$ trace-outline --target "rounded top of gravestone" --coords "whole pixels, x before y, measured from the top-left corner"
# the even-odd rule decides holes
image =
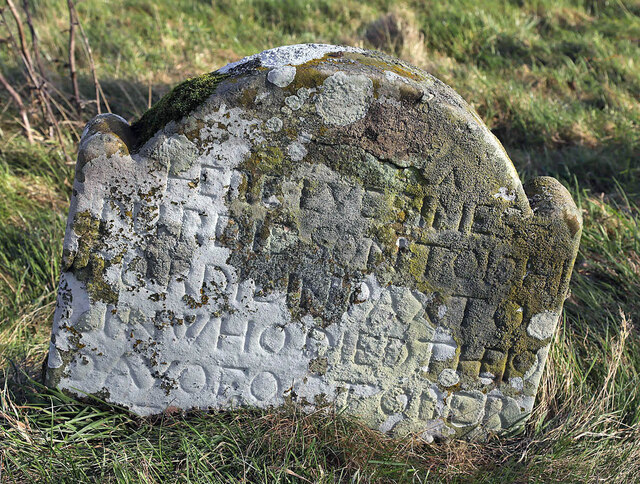
[[[298,139],[303,131],[320,142],[331,140],[350,144],[355,139],[373,155],[407,166],[415,165],[416,159],[432,158],[439,166],[452,168],[455,160],[465,160],[462,170],[473,169],[478,179],[482,175],[493,184],[490,188],[502,198],[511,198],[520,209],[527,210],[526,198],[514,167],[500,144],[471,107],[452,89],[426,72],[400,60],[381,53],[350,47],[321,44],[303,44],[274,48],[230,64],[210,74],[187,80],[177,87],[133,125],[137,148],[160,130],[175,130],[175,124],[190,114],[196,119],[205,115],[206,110],[224,104],[242,109],[260,110],[260,120],[273,137]]]
[[[48,373],[50,384],[100,395],[145,416],[168,408],[224,408],[238,404],[266,407],[295,399],[310,404],[334,401],[383,431],[441,436],[465,433],[473,437],[514,426],[530,412],[550,342],[567,289],[581,228],[580,215],[568,192],[553,178],[536,178],[523,187],[504,149],[467,103],[449,87],[422,70],[384,54],[349,47],[309,44],[272,49],[179,84],[131,126],[115,115],[100,115],[87,125],[80,144]]]

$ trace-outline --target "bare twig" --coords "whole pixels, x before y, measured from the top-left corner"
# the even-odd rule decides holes
[[[74,97],[74,102],[77,108],[81,109],[80,97],[77,79],[75,56],[75,30],[77,23],[75,16],[75,11],[72,0],[67,0],[69,19],[69,43],[68,47],[69,57],[69,68]]]
[[[70,102],[67,95],[59,89],[53,83],[49,83],[48,87],[51,92],[56,94],[59,99],[67,108],[61,105],[60,104],[60,109],[68,116],[72,115],[71,111],[77,113],[74,106]],[[49,96],[53,99],[55,96]]]
[[[51,91],[58,95],[60,100],[71,110],[74,111],[75,107],[69,101],[66,95],[57,88],[54,83],[50,82],[46,75],[45,70],[41,61],[38,37],[31,18],[27,0],[23,0],[23,8],[25,11],[27,20],[31,33],[33,41],[32,44],[32,50],[38,66],[38,72],[43,85],[42,88],[47,92],[47,97],[53,100],[55,98],[49,93]],[[16,51],[21,51],[10,30],[8,29],[9,37],[4,41],[13,43]],[[0,15],[7,26],[8,25],[2,11],[0,9]],[[65,111],[69,116],[69,111]],[[46,116],[46,113],[42,113]]]
[[[122,85],[120,81],[116,82],[116,84],[119,89],[120,89],[129,102],[134,113],[136,117],[140,117],[142,113],[141,113],[132,99],[127,89],[125,89]]]
[[[137,83],[130,83],[130,87],[136,94],[141,100],[141,106],[142,104],[142,103],[146,103],[147,99],[145,96],[144,92],[143,92],[137,87]]]
[[[23,9],[25,13],[28,26],[31,34],[32,42],[32,50],[36,63],[41,82],[41,88],[45,93],[48,100],[55,105],[56,108],[67,121],[70,114],[50,93],[52,91],[58,95],[60,100],[64,103],[72,110],[77,110],[80,106],[80,100],[77,88],[77,80],[74,84],[75,90],[75,100],[77,100],[75,106],[71,105],[68,100],[66,95],[56,88],[54,84],[50,82],[46,75],[46,72],[42,63],[40,53],[38,37],[31,16],[28,0],[23,0]],[[75,57],[73,60],[75,65]]]
[[[9,93],[12,98],[18,107],[22,120],[23,126],[30,145],[34,143],[33,136],[30,124],[25,106],[20,96],[6,79],[0,71],[0,82],[3,86]]]
[[[103,101],[107,110],[107,112],[111,113],[110,105],[109,104],[100,83],[98,83],[99,90],[102,97],[102,101]]]
[[[32,48],[34,56],[40,75],[44,81],[48,81],[46,78],[45,71],[41,60],[37,34],[34,27],[28,3],[28,0],[23,0],[23,9],[25,13],[28,27],[30,31],[32,42]]]
[[[69,28],[68,47],[69,62],[68,71],[71,83],[71,94],[64,92],[48,78],[47,59],[40,47],[40,41],[31,12],[32,4],[29,0],[5,0],[0,7],[0,27],[6,29],[0,40],[0,45],[4,43],[8,45],[11,56],[21,68],[19,77],[2,75],[0,79],[0,89],[5,88],[11,100],[7,105],[15,105],[22,120],[16,120],[23,128],[29,143],[34,143],[40,130],[45,136],[56,139],[58,147],[64,155],[68,164],[74,163],[66,150],[67,134],[70,126],[72,136],[78,137],[77,125],[81,123],[81,110],[84,104],[79,88],[77,56],[78,36],[80,36],[83,50],[88,58],[95,89],[96,111],[100,113],[104,105],[110,112],[110,107],[96,73],[96,66],[90,44],[81,23],[73,0],[67,0]]]
[[[21,22],[14,5],[11,0],[7,0],[8,5],[14,8],[10,10],[20,37],[20,44],[13,34],[6,17],[4,9],[0,9],[0,16],[6,28],[8,35],[7,40],[12,45],[14,52],[19,53],[25,72],[26,84],[31,93],[39,93],[38,89],[38,85],[35,79],[35,74],[32,69],[29,52],[26,48],[26,40],[24,36],[24,30]],[[43,118],[47,119],[47,113],[43,102],[39,104],[42,111]],[[33,103],[32,97],[29,102]],[[39,98],[41,96],[35,96]]]
[[[101,104],[100,100],[101,94],[108,111],[110,112],[110,108],[102,90],[98,79],[91,47],[81,22],[77,14],[73,0],[68,0],[67,3],[70,11],[70,15],[73,15],[80,33],[89,62],[95,89],[96,103],[98,115],[101,113]]]
[[[9,25],[9,23],[5,15],[5,10],[0,8],[0,16],[8,34],[7,41],[11,46],[14,52],[19,54],[21,60],[25,70],[29,69],[25,63],[26,63],[25,57],[18,42],[15,38]],[[28,72],[25,74],[26,80],[25,87],[28,89],[31,95],[29,101],[33,104],[33,94],[35,91],[35,87],[30,81],[31,78]],[[43,118],[46,118],[46,112],[43,105],[41,105],[42,112]]]
[[[7,5],[14,19],[18,33],[18,37],[20,41],[20,46],[22,55],[25,61],[25,66],[29,74],[35,87],[38,84],[35,79],[35,74],[32,69],[33,69],[33,64],[26,41],[26,37],[24,31],[23,25],[17,10],[12,0],[6,0]]]
[[[34,68],[33,62],[31,57],[24,32],[22,21],[12,0],[6,0],[7,4],[15,22],[20,42],[20,49],[24,65],[30,81],[33,86],[41,104],[46,118],[54,129],[59,142],[60,147],[67,161],[72,161],[66,150],[64,140],[58,122],[51,106],[51,98],[44,87],[45,81],[40,79]]]

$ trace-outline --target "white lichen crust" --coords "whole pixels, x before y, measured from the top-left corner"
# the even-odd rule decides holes
[[[343,407],[380,431],[401,435],[414,432],[428,440],[456,436],[479,438],[521,425],[532,409],[573,264],[581,227],[578,211],[565,190],[553,179],[538,179],[525,191],[503,149],[470,107],[449,88],[422,71],[394,59],[358,49],[314,44],[273,49],[217,70],[224,77],[207,100],[180,119],[171,121],[147,140],[140,140],[121,117],[100,115],[87,125],[82,137],[65,240],[63,262],[48,363],[47,383],[78,396],[93,394],[141,415],[159,414],[170,408],[224,409],[242,405],[263,408],[296,402],[310,408],[328,403]]]

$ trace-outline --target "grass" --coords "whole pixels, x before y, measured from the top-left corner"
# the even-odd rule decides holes
[[[216,1],[116,0],[111,2],[81,1],[77,8],[94,52],[98,72],[112,111],[134,120],[178,82],[275,45],[314,41],[367,46],[366,27],[389,11],[401,22],[400,34],[377,47],[419,64],[463,94],[506,147],[523,179],[539,175],[554,175],[568,187],[583,212],[585,228],[561,327],[555,338],[532,418],[520,435],[495,438],[483,445],[458,442],[431,444],[385,438],[343,415],[324,411],[308,415],[290,411],[173,414],[154,420],[136,418],[100,402],[80,402],[40,386],[40,367],[47,351],[73,170],[44,128],[31,147],[20,131],[17,112],[0,90],[0,343],[0,482],[573,482],[636,482],[640,471],[640,339],[636,325],[640,315],[640,103],[640,17],[640,4],[623,0],[439,1],[267,0]],[[67,27],[64,0],[34,0],[34,19],[53,80],[62,91],[69,91],[65,68]],[[6,77],[18,82],[20,70],[8,49],[0,49],[0,64]],[[79,82],[84,96],[90,99],[93,87],[84,56],[78,56]],[[64,131],[68,152],[76,146],[79,126],[71,124]],[[96,107],[90,105],[83,112],[88,119]]]

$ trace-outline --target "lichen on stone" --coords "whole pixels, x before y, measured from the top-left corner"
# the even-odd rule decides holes
[[[454,91],[420,69],[379,53],[325,46],[294,46],[258,55],[179,85],[130,128],[123,120],[105,115],[88,126],[81,147],[64,255],[67,290],[61,287],[51,360],[53,379],[59,386],[93,392],[107,388],[111,399],[142,415],[160,413],[168,404],[186,408],[227,408],[238,404],[265,407],[296,401],[306,406],[321,402],[345,406],[376,429],[397,434],[424,433],[425,438],[459,436],[479,438],[521,423],[531,409],[550,341],[567,290],[581,228],[580,215],[565,189],[553,179],[539,178],[523,187],[506,153],[475,113]]]

